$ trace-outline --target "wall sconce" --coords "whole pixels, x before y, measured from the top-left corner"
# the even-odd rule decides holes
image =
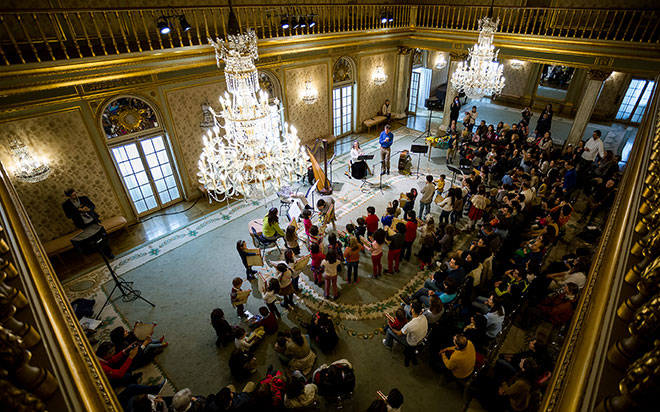
[[[302,99],[305,103],[310,105],[315,103],[318,99],[318,91],[312,86],[312,82],[309,78],[305,83],[305,90],[303,94]]]
[[[13,175],[20,181],[30,183],[34,183],[42,181],[48,177],[51,171],[49,165],[44,161],[34,158],[27,147],[20,138],[15,137],[11,140],[9,145],[12,156],[14,160],[14,164]]]
[[[379,65],[376,69],[376,70],[373,77],[373,81],[375,85],[380,86],[384,84],[387,80],[387,76],[384,72],[383,67]]]
[[[522,68],[524,64],[524,62],[520,60],[514,59],[512,60],[510,60],[510,65],[512,68],[517,70]]]
[[[439,53],[436,59],[434,67],[436,70],[440,70],[446,67],[447,65],[447,61],[446,57],[444,53]]]

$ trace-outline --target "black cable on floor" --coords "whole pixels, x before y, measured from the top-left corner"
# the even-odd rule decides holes
[[[175,212],[169,213],[165,213],[155,214],[148,217],[144,219],[142,219],[138,222],[136,223],[143,223],[153,218],[158,217],[170,215],[174,215],[186,212],[196,205],[197,203],[202,197],[201,196],[196,199],[194,203],[187,208],[183,210]]]

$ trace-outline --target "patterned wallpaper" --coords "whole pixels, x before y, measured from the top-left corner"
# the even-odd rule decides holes
[[[449,68],[449,59],[448,53],[436,51],[428,51],[428,65],[432,70],[431,93],[433,94],[436,88],[441,85],[447,83],[448,79],[447,77]],[[437,70],[434,68],[437,58],[439,54],[444,54],[447,64],[443,69]]]
[[[358,95],[359,99],[358,106],[358,123],[357,127],[360,127],[363,121],[374,116],[380,110],[386,99],[390,99],[390,103],[393,105],[395,77],[396,52],[391,52],[374,55],[362,56],[359,63],[359,71],[358,80],[359,90]],[[387,81],[382,86],[376,86],[373,82],[372,77],[378,65],[382,65],[384,73],[388,76]]]
[[[522,97],[525,93],[525,88],[531,71],[533,67],[532,63],[522,61],[522,67],[518,68],[513,68],[511,65],[511,60],[502,60],[503,68],[503,74],[505,78],[505,85],[502,92],[502,95],[517,97]]]
[[[79,194],[89,196],[96,206],[101,219],[122,214],[121,207],[105,172],[79,110],[69,111],[43,115],[4,123],[0,130],[0,159],[10,173],[13,163],[8,147],[11,136],[16,134],[36,154],[45,158],[49,162],[52,172],[46,180],[36,183],[24,183],[12,178],[12,182],[15,186],[41,241],[45,242],[73,231],[76,227],[64,214],[60,203],[66,200],[62,192],[70,187],[75,188]]]
[[[199,126],[202,119],[201,103],[209,102],[215,111],[220,111],[220,105],[217,99],[227,90],[224,81],[219,79],[214,82],[188,87],[182,89],[165,91],[166,99],[168,103],[171,118],[174,125],[174,133],[179,143],[184,159],[184,165],[192,185],[192,194],[198,185],[197,180],[198,161],[202,150],[204,130]]]
[[[602,117],[608,117],[615,116],[618,109],[617,104],[620,96],[626,92],[622,89],[627,85],[627,80],[631,77],[621,72],[613,72],[609,78],[605,81],[602,89],[594,108],[594,113]]]
[[[319,63],[314,65],[284,69],[285,77],[285,96],[287,103],[288,122],[298,130],[298,136],[302,143],[309,143],[318,138],[327,137],[331,135],[329,104],[330,95],[328,89],[328,63]],[[313,104],[309,105],[301,100],[305,87],[305,81],[311,79],[313,87],[318,91],[318,100]]]

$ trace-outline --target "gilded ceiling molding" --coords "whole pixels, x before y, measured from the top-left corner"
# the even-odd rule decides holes
[[[397,46],[397,53],[401,55],[406,55],[410,53],[413,49],[405,46]]]
[[[466,59],[468,57],[468,53],[464,52],[452,51],[450,52],[449,53],[450,59],[453,61],[462,60]]]
[[[593,80],[604,81],[611,75],[612,71],[605,71],[597,69],[591,69],[587,71],[588,78],[589,80]]]

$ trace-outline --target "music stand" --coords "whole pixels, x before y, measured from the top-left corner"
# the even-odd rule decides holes
[[[374,155],[361,155],[356,159],[359,161],[364,161],[365,163],[365,171],[364,175],[362,179],[362,183],[360,187],[360,190],[364,192],[365,191],[364,187],[368,185],[367,192],[372,185],[371,183],[367,181],[367,171],[366,160],[372,160],[374,157]]]
[[[462,176],[464,176],[464,174],[462,170],[453,166],[449,165],[447,165],[447,168],[452,172],[452,176],[451,181],[452,179],[452,184],[454,184],[456,177],[457,174],[459,174]]]
[[[428,152],[428,146],[426,145],[417,145],[413,144],[411,147],[411,152],[413,153],[417,153],[418,155],[418,162],[416,176],[418,179],[419,175],[419,170],[420,166],[421,154],[424,154]]]
[[[96,252],[102,256],[104,262],[110,273],[115,284],[112,290],[95,318],[99,319],[102,312],[109,302],[115,302],[111,298],[117,288],[122,295],[116,299],[120,298],[125,302],[131,302],[140,299],[154,307],[156,305],[141,296],[141,291],[132,287],[133,282],[128,282],[119,278],[111,266],[107,257],[102,251],[108,244],[108,239],[107,234],[103,226],[96,224],[92,224],[86,228],[79,234],[73,237],[70,242],[79,253],[84,254],[92,254]]]

